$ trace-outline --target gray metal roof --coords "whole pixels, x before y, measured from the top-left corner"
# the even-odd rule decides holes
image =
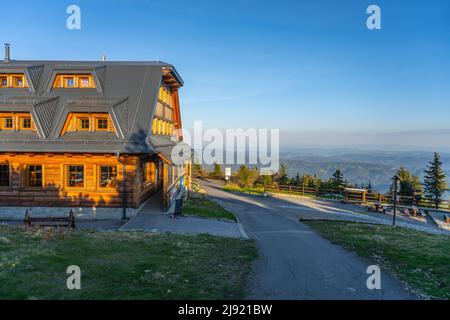
[[[161,80],[170,73],[172,83],[182,87],[183,81],[172,65],[163,62],[71,61],[17,61],[13,60],[9,63],[0,62],[0,73],[9,72],[17,72],[24,73],[31,88],[0,88],[0,111],[22,111],[31,113],[36,124],[37,133],[18,131],[0,131],[0,152],[109,152],[144,153],[155,152],[158,146],[150,142],[151,126]],[[100,132],[89,133],[77,132],[59,136],[67,116],[71,112],[108,112],[118,134],[107,134]],[[57,73],[80,73],[91,73],[96,84],[96,89],[53,89],[52,84]]]

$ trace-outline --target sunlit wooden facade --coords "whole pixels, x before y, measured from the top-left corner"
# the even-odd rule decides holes
[[[163,63],[49,62],[12,61],[0,63],[0,206],[73,206],[138,208],[152,195],[161,190],[163,209],[173,206],[174,196],[182,191],[182,187],[189,184],[190,161],[175,164],[171,161],[170,152],[171,148],[182,141],[180,109],[178,91],[183,83],[173,66]]]

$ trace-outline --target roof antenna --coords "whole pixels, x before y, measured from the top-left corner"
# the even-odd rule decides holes
[[[4,63],[9,64],[10,62],[10,44],[6,43],[5,44],[5,56]]]
[[[104,62],[106,61],[106,56],[107,55],[103,54],[101,56],[101,61]]]

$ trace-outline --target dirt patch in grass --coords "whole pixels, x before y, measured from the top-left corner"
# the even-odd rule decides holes
[[[446,235],[436,235],[409,229],[379,225],[373,225],[361,223],[329,221],[308,221],[307,224],[331,241],[355,252],[359,255],[389,270],[400,279],[404,281],[427,296],[446,299],[450,298],[450,237]]]
[[[183,209],[183,213],[187,215],[197,216],[207,218],[211,218],[215,219],[236,221],[235,215],[229,211],[225,209],[217,203],[213,201],[207,199],[190,197],[187,202]]]
[[[100,233],[80,231],[78,232],[0,227],[0,299],[239,299],[244,298],[247,278],[251,272],[252,261],[258,256],[253,241],[224,238],[205,235],[191,236],[164,234],[114,232]],[[66,286],[66,270],[69,265],[78,265],[81,269],[81,290],[68,290]]]

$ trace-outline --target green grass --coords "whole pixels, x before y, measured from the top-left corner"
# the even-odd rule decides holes
[[[227,185],[221,188],[225,191],[232,192],[239,192],[247,194],[258,195],[260,195],[264,193],[264,188],[260,187],[242,187],[235,185]]]
[[[362,257],[389,270],[400,279],[406,282],[412,287],[429,297],[450,299],[450,237],[445,235],[436,235],[403,228],[378,225],[371,225],[359,223],[328,221],[308,221],[307,224],[331,241],[355,252]]]
[[[237,192],[254,195],[261,195],[266,192],[263,187],[241,187],[237,185],[234,184],[230,185],[226,185],[222,187],[222,190],[232,192]],[[286,190],[281,190],[277,191],[275,190],[271,190],[267,192],[278,194],[282,194],[302,196],[312,198],[324,199],[337,200],[341,200],[345,198],[341,195],[319,195],[308,193],[303,194],[300,192],[294,192]]]
[[[246,281],[251,271],[251,263],[258,255],[253,241],[215,237],[206,235],[188,236],[165,234],[111,232],[107,233],[79,232],[0,227],[0,299],[239,299],[244,298]],[[81,290],[67,290],[66,285],[66,270],[69,265],[78,265],[81,269]]]
[[[306,193],[302,194],[301,192],[297,192],[285,190],[281,190],[277,191],[275,190],[271,190],[267,192],[278,194],[283,194],[300,196],[310,198],[322,199],[337,200],[343,200],[344,196],[336,194],[332,195],[334,196],[329,195],[325,195],[323,194],[319,195],[311,193]]]
[[[217,203],[213,201],[206,199],[194,197],[190,197],[187,202],[183,209],[183,213],[187,215],[196,216],[207,218],[236,221],[235,216],[229,211],[225,209]]]

